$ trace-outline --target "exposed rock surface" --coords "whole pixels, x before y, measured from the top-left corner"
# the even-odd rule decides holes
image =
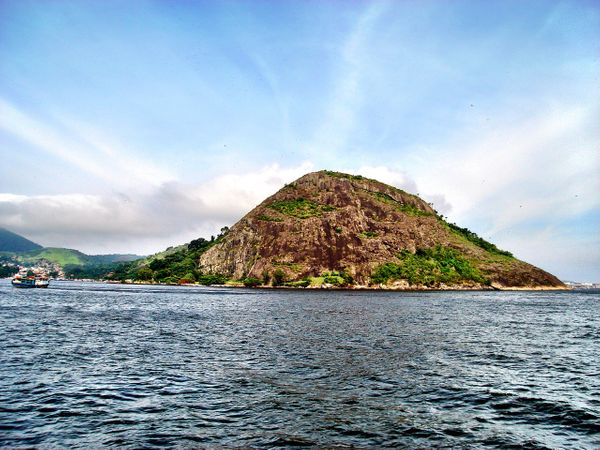
[[[554,276],[536,267],[499,252],[486,250],[449,226],[428,204],[418,197],[375,180],[333,172],[322,171],[307,174],[265,200],[234,225],[222,241],[204,253],[200,259],[200,266],[206,273],[220,273],[236,278],[252,277],[261,278],[278,270],[284,271],[287,280],[298,280],[308,276],[317,277],[325,272],[335,270],[350,274],[359,286],[373,285],[372,278],[375,269],[386,263],[400,263],[399,254],[410,255],[421,249],[448,248],[459,253],[485,278],[485,282],[466,280],[449,284],[430,282],[426,285],[397,279],[375,287],[406,288],[564,288],[563,284]]]

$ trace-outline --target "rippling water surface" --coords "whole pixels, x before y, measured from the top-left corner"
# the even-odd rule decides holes
[[[599,448],[600,444],[600,292],[531,293],[470,292],[418,293],[307,291],[272,291],[208,288],[131,286],[54,282],[48,290],[16,290],[5,280],[0,280],[0,446],[137,447],[168,446],[189,447],[291,447],[299,445],[337,447],[477,447],[494,446]]]

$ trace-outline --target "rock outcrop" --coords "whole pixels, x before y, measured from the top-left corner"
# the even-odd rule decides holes
[[[326,171],[308,173],[265,200],[235,224],[220,242],[201,255],[199,263],[204,273],[219,273],[238,279],[250,277],[267,280],[276,272],[283,273],[288,282],[313,279],[334,271],[352,279],[353,286],[415,289],[426,288],[496,289],[511,288],[561,289],[565,287],[555,276],[515,258],[467,230],[448,223],[427,203],[415,195],[377,181],[358,176]]]

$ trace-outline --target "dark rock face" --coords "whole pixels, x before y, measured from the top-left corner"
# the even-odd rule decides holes
[[[307,174],[265,200],[234,225],[224,239],[201,256],[200,264],[205,272],[225,274],[234,278],[253,277],[260,278],[266,273],[270,274],[279,269],[285,271],[287,280],[297,280],[307,276],[315,277],[327,271],[344,271],[352,276],[358,284],[367,285],[376,267],[389,262],[397,261],[398,254],[403,251],[414,253],[418,250],[441,246],[454,249],[474,264],[494,287],[560,288],[564,286],[555,276],[511,257],[490,253],[449,228],[428,203],[416,196],[374,180],[340,173],[322,171]],[[474,282],[442,288],[480,288],[485,286]],[[403,287],[397,283],[386,287]]]

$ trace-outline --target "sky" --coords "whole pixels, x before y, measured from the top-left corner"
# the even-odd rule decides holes
[[[361,174],[404,188],[425,198],[453,222],[465,226],[501,247],[565,280],[600,281],[600,3],[593,1],[423,1],[325,1],[278,1],[0,0],[0,225],[46,246],[75,248],[90,254],[122,252],[148,254],[213,233],[235,222],[266,197],[307,172],[325,169]]]

